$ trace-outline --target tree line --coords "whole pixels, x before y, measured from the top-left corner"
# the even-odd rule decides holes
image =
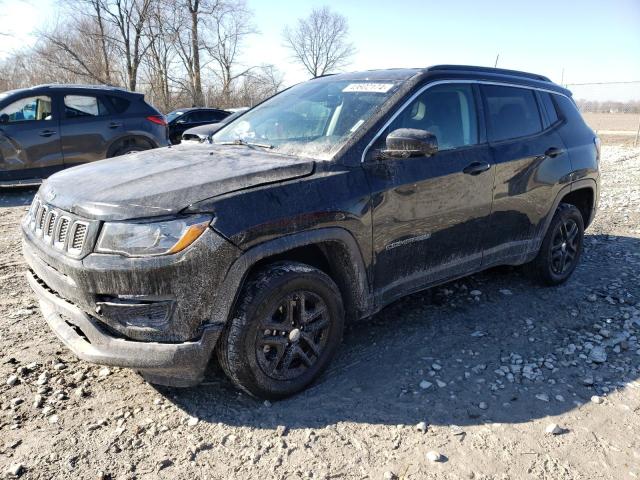
[[[581,99],[577,99],[576,102],[581,112],[598,113],[640,113],[640,100],[633,100],[625,102],[617,101],[594,101]]]
[[[253,105],[283,89],[283,74],[279,67],[272,64],[244,65],[241,57],[249,36],[260,35],[251,11],[244,0],[64,0],[62,20],[55,26],[37,32],[37,41],[34,46],[12,54],[0,63],[0,91],[48,83],[87,83],[112,85],[143,92],[156,107],[165,112],[184,106],[213,106],[224,108]],[[355,50],[348,39],[348,25],[344,17],[324,7],[312,11],[309,16],[298,20],[296,24],[283,30],[283,45],[290,50],[292,60],[306,69],[313,78],[346,67]]]

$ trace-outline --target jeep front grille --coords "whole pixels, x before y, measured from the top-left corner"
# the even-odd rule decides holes
[[[89,253],[97,230],[98,222],[82,219],[49,205],[45,204],[36,195],[24,223],[25,227],[34,233],[36,237],[48,245],[52,245],[57,250],[63,251],[71,256],[78,257]]]

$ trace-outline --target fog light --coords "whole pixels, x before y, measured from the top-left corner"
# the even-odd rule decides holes
[[[168,325],[174,306],[175,301],[135,301],[115,299],[115,300],[96,303],[96,312],[105,319],[115,321],[125,327],[147,328],[159,330],[165,329]]]

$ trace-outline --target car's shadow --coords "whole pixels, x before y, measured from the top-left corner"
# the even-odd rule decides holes
[[[603,363],[591,363],[587,344],[609,343],[624,330],[624,314],[632,336],[640,323],[629,326],[637,311],[631,305],[640,298],[639,265],[640,239],[594,235],[586,238],[586,251],[581,264],[569,282],[557,288],[538,287],[518,268],[496,269],[446,285],[433,291],[413,295],[395,303],[370,319],[350,326],[346,332],[342,349],[329,371],[312,387],[294,397],[267,405],[238,392],[220,371],[211,374],[203,385],[189,389],[158,388],[160,392],[186,412],[204,421],[271,429],[279,425],[318,428],[340,422],[361,422],[385,424],[412,424],[425,420],[433,424],[460,425],[490,422],[515,423],[564,413],[589,400],[592,395],[613,391],[636,379],[640,366],[640,359],[633,336],[618,354],[612,345],[605,348],[609,358]],[[609,332],[609,338],[598,338],[593,324],[602,324]],[[622,276],[627,279],[621,288],[606,289]],[[481,291],[476,300],[468,293],[472,290]],[[424,380],[431,384],[426,390],[419,385]]]
[[[5,208],[22,206],[26,206],[30,205],[37,190],[37,187],[23,187],[1,188],[0,186],[0,209]]]

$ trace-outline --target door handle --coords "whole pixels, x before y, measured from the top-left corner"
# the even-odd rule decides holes
[[[39,135],[42,137],[49,137],[56,134],[56,131],[52,130],[44,130],[39,133]]]
[[[462,170],[464,174],[474,175],[478,175],[490,169],[491,165],[487,163],[481,162],[474,162],[469,165]]]
[[[122,123],[115,122],[111,122],[109,125],[109,128],[113,129],[118,128],[122,126]]]
[[[562,154],[563,150],[559,148],[555,147],[550,147],[544,152],[544,156],[552,158],[554,158]]]

